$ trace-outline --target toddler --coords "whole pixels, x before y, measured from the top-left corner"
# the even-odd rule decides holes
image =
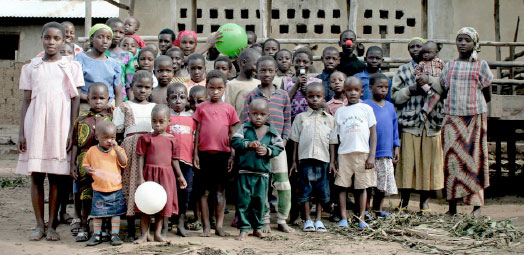
[[[423,59],[415,69],[414,74],[418,79],[422,75],[427,75],[433,77],[439,77],[445,65],[444,61],[439,58],[438,55],[440,49],[437,43],[431,41],[427,41],[424,45],[421,50],[421,54]],[[429,84],[425,84],[421,86],[426,95],[426,98],[419,117],[420,117],[421,121],[425,122],[429,113],[435,108],[440,99],[440,95],[433,90]]]

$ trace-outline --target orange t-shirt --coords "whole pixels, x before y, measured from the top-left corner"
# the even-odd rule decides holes
[[[202,81],[197,83],[190,79],[184,84],[186,87],[188,91],[189,94],[190,89],[194,86],[201,85],[199,86],[204,86],[205,88],[206,84],[206,80],[205,77]]]
[[[109,153],[105,153],[99,150],[97,146],[92,146],[87,152],[84,159],[82,167],[86,167],[87,166],[95,169],[95,171],[92,175],[94,181],[92,185],[93,190],[101,192],[113,192],[122,189],[121,174],[121,168],[125,168],[127,164],[121,165],[118,161],[117,154],[113,149]],[[127,157],[123,148],[119,147],[117,148],[123,153],[127,163]]]

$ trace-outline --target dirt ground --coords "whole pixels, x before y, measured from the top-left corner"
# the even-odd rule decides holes
[[[26,183],[20,187],[10,187],[0,188],[0,240],[1,254],[171,254],[300,254],[417,254],[421,251],[404,248],[400,243],[354,238],[350,239],[332,232],[324,233],[302,233],[298,227],[293,234],[285,234],[274,229],[269,239],[261,240],[250,236],[245,242],[235,241],[234,236],[225,238],[217,237],[202,238],[198,236],[199,232],[193,232],[191,237],[183,238],[176,236],[172,232],[168,234],[169,244],[150,243],[143,245],[136,245],[127,243],[119,247],[112,247],[106,243],[93,247],[85,247],[85,243],[76,243],[70,233],[70,226],[61,224],[58,228],[61,240],[57,242],[49,242],[44,240],[36,242],[31,242],[27,240],[34,227],[34,217],[31,206],[28,179]],[[481,213],[494,219],[511,219],[516,226],[524,228],[524,198],[515,196],[507,196],[499,198],[488,199]],[[16,154],[0,154],[0,180],[15,179]],[[447,209],[445,201],[433,199],[430,204],[433,213],[444,213]],[[509,250],[500,251],[499,254],[514,253],[524,253],[524,245],[517,244]],[[237,230],[229,226],[233,217],[233,212],[226,216],[226,231],[234,235],[238,234]],[[386,208],[398,204],[398,197],[390,197],[385,202]],[[416,212],[418,203],[416,196],[409,209]],[[472,208],[462,206],[459,213],[468,213]],[[328,228],[335,228],[334,223],[329,223]],[[67,212],[73,213],[71,205]]]

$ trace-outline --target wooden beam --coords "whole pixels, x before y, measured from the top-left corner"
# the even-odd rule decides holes
[[[128,5],[122,4],[117,2],[113,0],[103,0],[119,8],[123,9],[128,10],[130,9]]]
[[[428,0],[421,0],[421,34],[423,38],[430,38],[428,34]],[[434,34],[430,35],[433,36],[433,35]]]
[[[91,28],[92,24],[92,5],[91,0],[85,0],[85,19],[84,26],[85,36],[88,37],[89,37],[89,32]]]
[[[267,21],[269,17],[267,7],[267,0],[259,0],[259,4],[260,22],[261,32],[262,38],[268,38],[269,33],[268,32],[268,23]]]
[[[177,21],[176,16],[177,18],[177,9],[176,0],[170,0],[170,21],[171,29],[174,31],[176,31],[177,24],[176,26]]]
[[[134,16],[135,4],[135,0],[130,0],[129,7],[129,16]]]
[[[358,4],[357,0],[349,0],[349,8],[348,19],[349,29],[353,30],[356,34],[357,32],[357,24],[358,8]],[[360,40],[359,38],[359,42],[361,42]]]
[[[191,13],[192,11],[191,20],[191,29],[196,32],[197,30],[197,0],[191,0]]]
[[[501,38],[500,31],[500,5],[499,0],[494,0],[494,13],[495,33],[495,41],[499,42]],[[496,59],[497,61],[501,61],[501,51],[500,46],[496,46]],[[497,77],[501,78],[501,69],[497,67]],[[497,94],[500,94],[501,90],[501,86],[497,86]]]

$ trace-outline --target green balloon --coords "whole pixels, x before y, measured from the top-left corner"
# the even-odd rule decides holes
[[[227,56],[234,56],[238,54],[240,50],[246,47],[248,42],[247,35],[245,29],[238,25],[234,23],[227,23],[219,27],[218,32],[222,32],[222,36],[218,39],[223,42],[217,42],[216,47],[219,52]]]

